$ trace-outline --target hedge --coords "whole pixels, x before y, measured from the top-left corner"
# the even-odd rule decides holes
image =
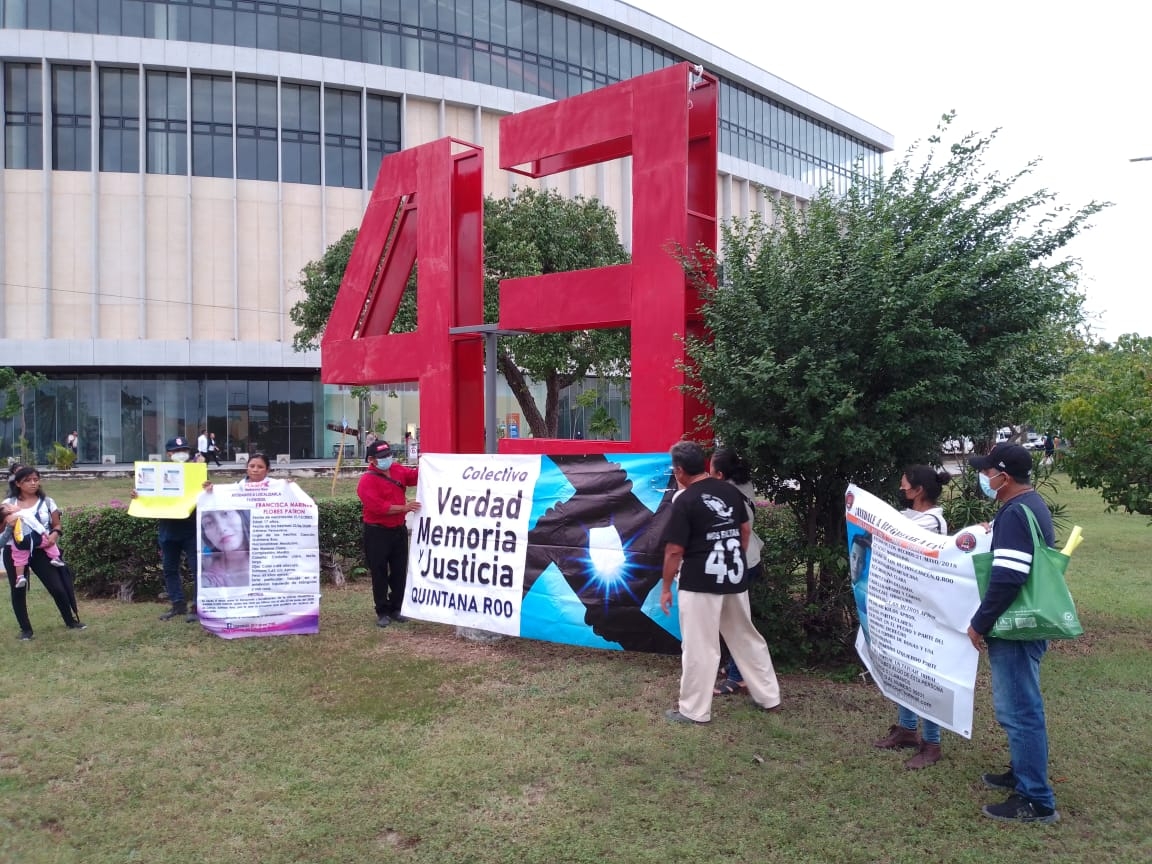
[[[64,536],[61,542],[62,551],[75,577],[77,590],[90,597],[116,597],[127,602],[137,598],[155,598],[163,594],[164,588],[156,520],[130,517],[124,504],[111,504],[70,509],[62,513]],[[364,572],[361,536],[362,504],[355,497],[317,500],[321,554],[321,579],[337,584]],[[194,583],[194,576],[184,568],[185,583]]]

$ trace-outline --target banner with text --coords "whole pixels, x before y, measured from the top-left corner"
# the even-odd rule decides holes
[[[668,454],[624,454],[571,456],[423,454],[416,496],[422,505],[413,525],[404,615],[415,618],[516,636],[616,650],[679,652],[678,612],[665,616],[659,608],[659,588],[663,557],[661,534],[674,487]]]
[[[197,609],[202,626],[223,638],[317,633],[319,628],[319,556],[317,507],[310,497],[293,482],[269,479],[259,483],[217,484],[199,497],[197,526],[199,550]]]
[[[972,561],[972,554],[989,550],[992,536],[982,527],[967,528],[951,536],[938,535],[920,527],[868,492],[851,484],[845,496],[851,582],[861,627],[855,640],[858,654],[886,697],[967,738],[971,738],[974,694],[978,655],[967,635],[968,624],[980,601]]]

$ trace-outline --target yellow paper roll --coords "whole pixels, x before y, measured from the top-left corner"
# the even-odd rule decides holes
[[[1076,525],[1072,530],[1067,541],[1065,546],[1062,551],[1062,554],[1070,556],[1076,550],[1083,540],[1081,526]]]

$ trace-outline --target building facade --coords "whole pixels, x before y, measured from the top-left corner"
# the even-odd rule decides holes
[[[673,26],[616,0],[562,2],[518,0],[0,0],[0,65],[4,152],[0,183],[0,364],[47,375],[21,416],[0,422],[0,457],[9,453],[22,430],[39,455],[78,430],[81,461],[147,459],[169,436],[211,428],[229,455],[260,449],[301,458],[331,457],[343,439],[332,427],[360,425],[360,408],[346,391],[319,384],[319,353],[293,351],[289,310],[300,297],[299,270],[360,220],[384,154],[449,135],[485,146],[485,192],[501,195],[526,181],[497,169],[499,117],[688,59],[721,77],[719,195],[721,216],[771,215],[781,196],[803,200],[824,185],[845,189],[857,171],[874,171],[893,142],[887,133]],[[632,234],[628,159],[542,180],[549,189],[599,198],[614,208],[626,247]],[[417,433],[414,391],[398,387],[380,401],[391,441]],[[519,410],[506,392],[497,413],[504,418]],[[626,437],[627,418],[618,396],[615,405]]]

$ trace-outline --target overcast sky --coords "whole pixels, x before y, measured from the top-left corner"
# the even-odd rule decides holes
[[[910,144],[931,134],[941,114],[953,108],[958,112],[955,128],[965,131],[1001,130],[988,167],[1005,172],[1018,170],[1036,156],[1044,161],[1021,193],[1044,187],[1058,193],[1060,202],[1077,207],[1093,199],[1115,203],[1065,250],[1083,262],[1082,284],[1097,335],[1110,340],[1129,331],[1152,337],[1152,286],[1147,259],[1152,248],[1152,161],[1132,163],[1131,157],[1152,156],[1152,5],[1105,0],[1087,4],[1057,4],[1020,0],[970,0],[964,4],[890,0],[872,3],[837,0],[809,3],[762,0],[628,0],[632,3],[893,134],[896,149],[884,159],[892,165]]]

